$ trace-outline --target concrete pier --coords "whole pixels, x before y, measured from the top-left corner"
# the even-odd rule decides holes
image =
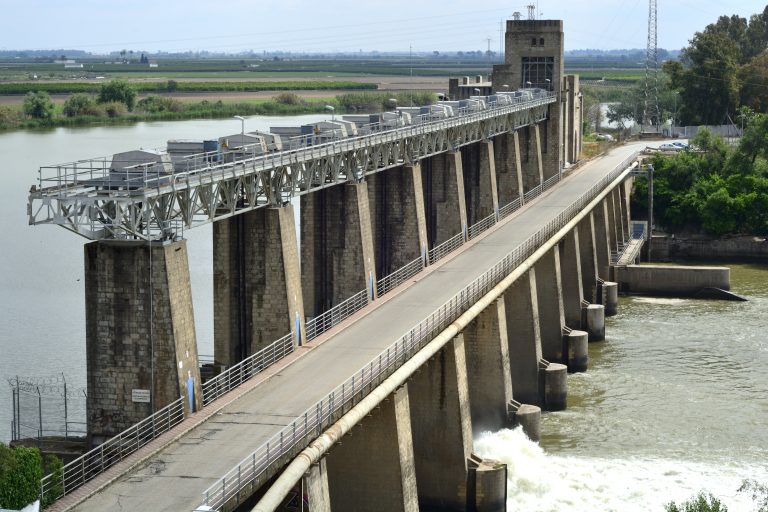
[[[538,312],[540,323],[541,342],[543,358],[551,362],[566,363],[566,348],[564,343],[563,330],[565,323],[559,250],[555,248],[543,255],[535,264],[536,282],[536,289],[538,301]]]
[[[376,297],[376,268],[368,198],[368,185],[364,182],[339,185],[323,189],[315,193],[301,196],[301,270],[305,312],[308,317],[317,316],[362,290],[367,292],[369,300]]]
[[[475,435],[488,430],[495,431],[510,425],[507,407],[513,396],[513,392],[509,353],[506,312],[504,299],[500,298],[491,306],[487,308],[464,330],[464,334],[470,406],[473,431]]]
[[[497,173],[497,180],[499,203],[502,207],[518,199],[522,202],[523,192],[523,187],[522,166],[521,162],[519,136],[516,130],[515,132],[498,135],[494,140],[495,161]]]
[[[304,340],[305,328],[296,231],[293,206],[260,209],[217,222],[213,224],[214,306],[214,353],[217,362],[229,366],[238,362],[290,332],[294,333],[294,341],[297,345]]]
[[[567,365],[569,372],[583,372],[587,371],[589,358],[588,353],[588,333],[580,330],[573,330],[566,335],[567,346],[568,350]]]
[[[511,285],[504,294],[506,309],[510,362],[514,394],[517,400],[524,403],[542,405],[539,373],[542,354],[535,270],[531,270]]]
[[[602,283],[603,304],[605,307],[605,317],[615,316],[618,311],[618,283],[606,281]]]
[[[308,505],[312,512],[331,512],[332,510],[330,499],[326,458],[322,458],[318,463],[312,465],[309,470],[304,476],[302,484]]]
[[[429,243],[431,248],[440,244],[460,233],[467,234],[468,223],[461,151],[454,151],[441,154],[422,161],[424,195]]]
[[[481,459],[474,455],[469,462],[469,470],[467,500],[467,512],[506,512],[507,496],[507,470],[506,465],[495,460]]]
[[[597,303],[596,291],[596,287],[598,275],[598,264],[596,248],[594,215],[591,211],[578,225],[579,237],[579,248],[583,295],[585,300],[591,303]]]
[[[580,234],[577,226],[558,244],[562,286],[565,325],[573,329],[578,329],[582,328],[583,307],[584,297],[582,286],[582,275],[580,255]]]
[[[376,273],[379,278],[386,276],[414,260],[425,255],[428,247],[425,210],[420,165],[399,167],[373,174],[367,178],[370,214],[372,222],[372,230],[375,249]]]
[[[408,383],[417,485],[419,498],[419,510],[424,512],[435,511],[466,511],[468,470],[467,463],[472,451],[472,434],[464,339],[460,334],[418,373]]]
[[[94,242],[84,245],[85,268],[87,390],[87,420],[89,443],[96,446],[183,396],[185,410],[202,408],[201,390],[186,241],[173,243],[131,244]]]
[[[723,290],[730,290],[730,269],[726,267],[703,267],[645,265],[616,266],[615,272],[619,287],[622,293],[630,293],[684,297],[698,296],[706,288],[717,288]]]
[[[408,385],[399,389],[383,402],[373,415],[354,429],[326,455],[330,502],[334,511],[359,510],[363,503],[366,511],[379,512],[399,511],[406,512],[419,512],[419,507],[414,460],[414,450],[411,426],[411,408],[409,402]]]
[[[546,409],[551,411],[564,410],[567,404],[567,368],[565,365],[556,363],[549,363],[544,370],[544,405]]]
[[[604,200],[594,208],[592,213],[594,217],[594,229],[595,251],[598,267],[598,278],[608,281],[611,277],[611,239],[609,233],[608,210],[606,201]]]
[[[474,225],[479,221],[498,212],[499,205],[494,145],[492,141],[481,141],[476,144],[464,146],[461,150],[468,222],[468,226]]]
[[[603,305],[599,304],[591,304],[586,308],[587,330],[589,338],[589,341],[603,341],[605,338],[605,310]]]
[[[527,437],[533,441],[537,442],[540,440],[541,430],[540,424],[541,416],[541,409],[540,407],[528,404],[521,404],[515,412],[514,419],[516,425],[520,425]]]

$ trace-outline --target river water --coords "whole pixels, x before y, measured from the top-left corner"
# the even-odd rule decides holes
[[[542,511],[632,511],[661,510],[670,499],[682,500],[704,488],[723,498],[735,512],[751,510],[750,502],[735,492],[744,478],[754,478],[768,484],[768,397],[766,323],[768,316],[768,267],[733,265],[732,289],[751,298],[745,303],[638,298],[622,298],[619,316],[606,320],[607,341],[590,345],[590,372],[569,377],[569,410],[543,416],[541,446],[530,442],[518,431],[489,432],[475,441],[476,451],[483,455],[509,464],[509,510]],[[4,165],[0,173],[0,369],[0,441],[10,439],[11,405],[10,390],[5,380],[16,376],[37,377],[65,374],[70,389],[85,386],[84,300],[82,248],[85,240],[58,227],[27,225],[26,197],[40,166],[143,147],[161,147],[171,138],[208,138],[241,131],[239,120],[200,120],[0,134],[0,150]],[[187,231],[199,352],[212,354],[212,254],[210,225]],[[247,120],[247,129],[264,129],[276,125],[292,125],[319,120],[325,116],[300,116],[288,118],[255,117]]]

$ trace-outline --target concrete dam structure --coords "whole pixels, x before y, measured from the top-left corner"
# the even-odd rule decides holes
[[[343,120],[316,125],[304,135],[252,134],[230,137],[214,151],[181,156],[172,152],[138,152],[46,168],[30,196],[30,223],[60,225],[93,240],[85,245],[89,452],[65,467],[63,478],[44,477],[40,492],[58,499],[51,510],[275,510],[298,487],[313,511],[374,510],[506,510],[506,466],[474,455],[472,438],[481,432],[520,424],[531,438],[538,438],[541,409],[556,411],[567,406],[567,373],[588,370],[588,342],[605,339],[604,316],[615,314],[618,300],[613,268],[634,236],[629,217],[630,178],[641,147],[629,145],[579,167],[581,111],[578,77],[563,75],[563,22],[551,20],[508,20],[506,64],[494,67],[491,93],[410,112],[383,113],[371,122]],[[215,363],[203,368],[211,374],[203,381],[197,350],[184,230],[213,222]]]

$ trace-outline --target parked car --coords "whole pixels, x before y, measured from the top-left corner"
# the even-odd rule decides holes
[[[613,141],[615,140],[613,136],[609,134],[599,133],[596,136],[597,140],[602,141]]]
[[[663,144],[661,144],[658,149],[662,151],[680,151],[683,149],[682,148],[673,144],[667,143]]]

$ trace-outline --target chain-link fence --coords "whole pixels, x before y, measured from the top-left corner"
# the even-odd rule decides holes
[[[13,420],[11,426],[12,440],[36,439],[41,440],[61,437],[65,440],[86,436],[86,389],[69,385],[62,374],[35,379],[16,377],[7,379],[12,391]]]

